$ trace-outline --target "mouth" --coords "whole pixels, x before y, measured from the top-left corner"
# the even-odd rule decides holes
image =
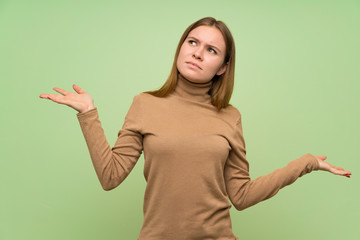
[[[200,66],[195,63],[191,62],[185,62],[188,64],[196,67],[200,69],[202,69]]]

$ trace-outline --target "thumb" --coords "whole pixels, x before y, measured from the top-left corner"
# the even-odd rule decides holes
[[[86,93],[86,91],[85,91],[81,88],[78,86],[74,84],[73,83],[73,88],[77,93],[81,94],[82,93]]]
[[[322,160],[326,160],[327,158],[328,157],[324,155],[321,155],[317,156],[317,157]]]

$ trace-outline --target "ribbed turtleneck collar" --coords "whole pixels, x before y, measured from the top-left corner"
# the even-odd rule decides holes
[[[182,97],[191,100],[199,102],[209,102],[211,101],[211,97],[208,93],[212,85],[212,81],[210,81],[206,83],[195,83],[188,80],[178,73],[178,78],[177,85],[173,93],[174,95]]]

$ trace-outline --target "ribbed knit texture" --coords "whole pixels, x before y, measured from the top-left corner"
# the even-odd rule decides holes
[[[147,182],[144,198],[144,220],[138,240],[233,240],[238,239],[233,233],[229,210],[232,203],[237,210],[242,210],[275,195],[283,187],[290,184],[303,175],[319,168],[318,162],[315,156],[308,153],[267,175],[251,180],[249,174],[249,166],[246,156],[245,144],[243,136],[240,112],[231,105],[219,111],[211,104],[208,92],[211,86],[211,82],[200,84],[190,82],[179,75],[178,83],[174,92],[165,98],[158,98],[146,93],[140,93],[134,97],[115,145],[111,149],[105,137],[96,108],[77,115],[83,133],[86,141],[95,170],[102,187],[106,190],[115,189],[128,175],[144,151],[144,176]]]

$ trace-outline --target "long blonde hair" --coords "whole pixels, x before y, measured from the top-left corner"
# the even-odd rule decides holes
[[[180,49],[183,43],[187,37],[190,32],[194,29],[200,26],[211,26],[215,27],[220,30],[224,38],[226,47],[224,62],[227,66],[226,71],[219,76],[215,75],[212,80],[213,83],[209,91],[209,95],[211,96],[211,103],[219,110],[228,106],[233,91],[234,81],[235,59],[235,46],[233,38],[231,33],[227,26],[221,21],[219,21],[212,17],[205,17],[193,23],[186,29],[181,37],[177,47],[172,68],[167,80],[162,87],[157,90],[144,92],[159,97],[164,97],[173,92],[177,84],[178,78],[177,60],[179,55]]]

